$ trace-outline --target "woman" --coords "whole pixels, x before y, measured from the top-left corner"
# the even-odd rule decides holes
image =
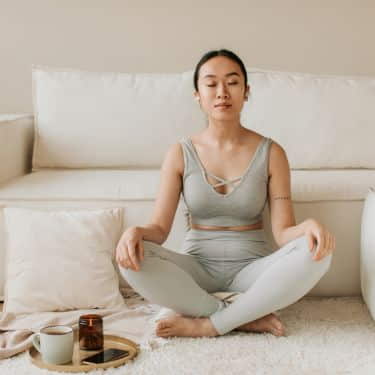
[[[183,139],[168,150],[161,169],[161,183],[150,225],[129,227],[123,234],[116,249],[116,258],[123,276],[136,291],[150,301],[175,310],[175,315],[159,321],[155,331],[158,336],[213,336],[222,335],[232,330],[269,332],[277,336],[285,335],[284,327],[273,311],[290,305],[305,295],[329,269],[335,244],[335,237],[315,220],[310,218],[296,225],[291,199],[289,166],[285,150],[276,142],[240,124],[240,115],[244,102],[250,96],[246,70],[242,61],[231,51],[222,49],[206,53],[197,64],[194,76],[195,96],[208,119],[208,127],[192,137]],[[167,238],[171,228],[181,191],[191,217],[191,229],[187,232],[181,253],[160,246]],[[270,254],[262,222],[262,212],[268,198],[272,232],[279,249]],[[243,292],[231,304],[210,294],[218,291]]]

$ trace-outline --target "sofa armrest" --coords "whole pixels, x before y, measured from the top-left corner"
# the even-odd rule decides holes
[[[375,274],[374,270],[375,250],[375,235],[374,231],[375,215],[375,186],[373,187],[369,187],[367,195],[365,199],[362,213],[361,232],[360,268],[361,288],[363,299],[367,306],[371,316],[375,321]]]
[[[32,114],[10,115],[1,114],[0,117],[0,184],[1,184],[15,177],[21,176],[31,172],[31,166],[34,136],[34,119]]]

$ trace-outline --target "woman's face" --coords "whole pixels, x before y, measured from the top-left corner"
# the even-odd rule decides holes
[[[220,120],[227,120],[239,118],[245,99],[248,95],[249,89],[248,85],[245,91],[243,74],[238,64],[229,58],[222,56],[216,56],[203,64],[200,68],[198,82],[198,92],[194,93],[195,97],[200,99],[201,108],[210,117]],[[217,106],[222,103],[228,103],[229,107]]]

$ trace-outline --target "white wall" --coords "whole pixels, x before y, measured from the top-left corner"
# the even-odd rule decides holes
[[[35,64],[100,71],[143,72],[178,72],[193,69],[203,53],[215,48],[228,48],[237,53],[248,67],[318,73],[360,75],[375,75],[375,5],[375,1],[315,0],[212,1],[157,1],[133,0],[0,0],[0,113],[32,112],[31,89],[31,65]]]

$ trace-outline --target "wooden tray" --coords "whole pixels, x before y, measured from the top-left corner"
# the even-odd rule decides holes
[[[93,351],[79,350],[79,343],[77,337],[77,332],[74,333],[74,349],[72,362],[62,365],[56,365],[43,362],[40,353],[32,346],[28,351],[29,357],[32,363],[38,367],[55,371],[68,372],[85,372],[100,368],[118,367],[130,361],[137,356],[140,351],[139,344],[129,339],[111,335],[104,335],[104,349],[109,348],[115,348],[127,350],[131,353],[128,356],[104,363],[100,364],[84,364],[80,362],[87,357],[98,353],[100,350]]]

